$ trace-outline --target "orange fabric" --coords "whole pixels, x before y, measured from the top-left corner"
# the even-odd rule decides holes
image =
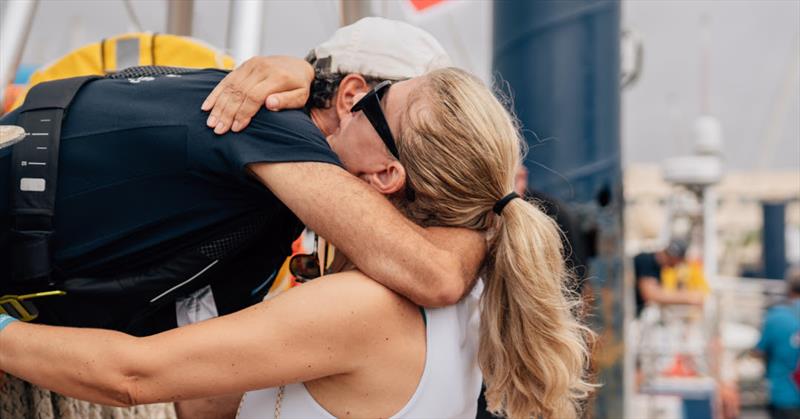
[[[436,5],[444,2],[444,0],[409,0],[413,8],[417,11],[422,11]]]
[[[5,92],[5,96],[3,99],[2,108],[3,114],[4,114],[12,110],[16,101],[25,91],[25,85],[11,84],[7,86]]]
[[[685,355],[679,354],[675,356],[672,364],[664,372],[665,375],[673,377],[690,377],[698,375],[694,369],[691,364],[691,359]]]

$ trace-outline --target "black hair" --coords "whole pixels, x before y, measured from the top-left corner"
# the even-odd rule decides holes
[[[664,250],[667,254],[673,257],[681,259],[685,258],[685,256],[689,246],[687,241],[679,238],[674,238],[670,240],[667,246]]]
[[[304,108],[307,113],[313,108],[325,109],[330,108],[339,86],[347,73],[331,72],[331,57],[317,58],[313,50],[305,57],[306,61],[310,63],[314,69],[314,75],[309,96]],[[361,74],[369,86],[375,85],[385,80],[380,78],[365,75]]]

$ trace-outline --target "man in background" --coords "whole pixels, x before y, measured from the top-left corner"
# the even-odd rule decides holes
[[[786,277],[788,301],[774,306],[767,311],[762,328],[761,338],[756,346],[756,351],[764,358],[766,366],[766,377],[769,382],[769,391],[770,399],[769,408],[770,416],[774,419],[800,419],[800,383],[793,381],[793,374],[797,374],[800,367],[800,266],[796,266],[788,270]]]
[[[667,290],[662,285],[662,270],[666,268],[672,268],[684,262],[688,244],[682,239],[672,239],[665,249],[652,253],[642,253],[634,257],[634,266],[636,282],[636,308],[638,317],[646,304],[678,304],[703,305],[703,294],[695,291],[681,290]]]

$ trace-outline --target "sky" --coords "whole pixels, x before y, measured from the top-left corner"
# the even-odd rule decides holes
[[[644,62],[642,75],[638,82],[623,92],[622,121],[625,162],[656,163],[665,157],[691,153],[692,148],[694,119],[705,111],[720,119],[723,131],[725,166],[732,170],[772,169],[800,169],[800,2],[795,0],[751,1],[732,1],[633,0],[623,3],[623,25],[639,33],[644,49]],[[707,110],[702,109],[701,64],[703,31],[701,21],[707,17],[708,63]]]
[[[704,111],[720,119],[723,131],[723,152],[726,170],[787,169],[800,170],[800,0],[770,0],[756,1],[734,0],[623,0],[622,27],[635,31],[643,46],[643,71],[637,82],[622,92],[621,126],[624,164],[659,163],[665,158],[692,153],[694,119]],[[33,64],[45,63],[78,46],[134,29],[121,0],[41,0],[22,62]],[[487,80],[491,79],[491,3],[486,1],[454,1],[416,13],[405,0],[373,1],[372,11],[377,15],[407,20],[432,32],[443,44],[457,64]],[[339,25],[338,0],[272,0],[265,3],[262,54],[288,54],[302,57],[314,45],[326,39]],[[194,36],[217,46],[225,47],[230,0],[195,0]],[[164,32],[166,28],[166,2],[162,0],[131,0],[135,13],[146,30]],[[702,108],[701,58],[704,33],[708,52],[707,110]],[[0,12],[5,10],[8,0],[1,0]],[[705,33],[701,22],[706,19]]]

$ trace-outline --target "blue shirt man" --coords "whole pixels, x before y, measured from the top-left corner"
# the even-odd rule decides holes
[[[794,268],[787,277],[787,284],[789,288],[789,302],[773,307],[767,312],[762,328],[762,336],[756,347],[764,356],[766,363],[766,377],[769,381],[770,395],[770,407],[774,417],[800,417],[800,390],[793,380],[792,375],[800,361],[800,270]]]

